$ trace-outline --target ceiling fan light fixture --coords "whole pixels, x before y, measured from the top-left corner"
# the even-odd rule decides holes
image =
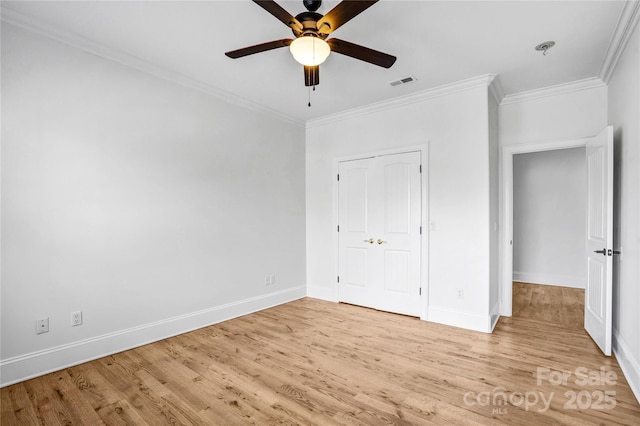
[[[290,45],[290,51],[295,60],[301,64],[307,66],[314,66],[319,65],[324,62],[329,55],[331,50],[328,44],[321,38],[314,36],[301,36],[293,41]]]

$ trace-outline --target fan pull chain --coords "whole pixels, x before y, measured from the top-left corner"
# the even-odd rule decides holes
[[[317,77],[316,73],[319,71],[317,67],[310,70],[309,79],[314,82],[317,81]],[[316,85],[314,83],[311,90],[311,87],[312,86],[308,86],[308,107],[311,107],[311,101],[310,103],[311,95],[311,91],[312,89],[315,93],[316,89]]]
[[[312,45],[312,54],[315,62],[315,39],[314,42]],[[308,107],[311,107],[310,96],[311,98],[311,90],[309,87],[308,96],[309,100],[308,103]],[[311,78],[312,78],[314,82],[316,79],[315,73],[316,69],[313,69]],[[314,83],[313,88],[314,93],[316,89],[315,84]]]
[[[308,90],[308,107],[311,107],[311,101],[310,103],[311,93],[311,87],[309,87]],[[316,91],[316,87],[314,84],[313,89],[314,93]]]

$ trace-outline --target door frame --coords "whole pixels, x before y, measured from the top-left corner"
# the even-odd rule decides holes
[[[513,248],[512,244],[513,236],[513,156],[518,154],[576,148],[585,148],[588,141],[591,137],[577,138],[537,143],[510,145],[501,146],[500,192],[502,196],[500,214],[501,231],[500,244],[500,257],[501,261],[500,272],[500,314],[504,316],[512,316],[512,293],[513,271]]]
[[[333,227],[334,231],[332,244],[336,249],[334,264],[334,274],[337,278],[339,274],[339,233],[337,232],[339,220],[339,197],[337,176],[339,172],[339,163],[344,162],[381,156],[415,152],[419,152],[422,166],[421,181],[421,200],[420,204],[422,233],[420,241],[421,259],[420,286],[422,290],[420,298],[420,320],[427,320],[428,300],[429,289],[428,284],[429,268],[429,229],[427,225],[429,221],[428,201],[429,193],[429,142],[422,145],[415,145],[360,153],[333,159]],[[339,284],[336,279],[333,290],[334,300],[339,302]]]

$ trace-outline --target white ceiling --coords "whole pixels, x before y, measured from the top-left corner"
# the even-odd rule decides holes
[[[233,60],[226,57],[223,52],[263,42],[293,36],[288,28],[253,2],[247,0],[219,1],[32,1],[2,2],[3,20],[38,29],[103,55],[179,78],[216,93],[229,93],[300,122],[486,74],[497,74],[506,95],[598,76],[624,7],[624,1],[418,1],[382,0],[334,32],[333,36],[397,56],[398,60],[392,68],[386,69],[333,53],[320,68],[320,85],[311,95],[312,108],[307,107],[308,90],[304,85],[302,68],[284,48]],[[302,1],[277,0],[293,16],[305,10]],[[535,45],[550,40],[557,42],[546,56],[534,50]],[[407,76],[416,77],[416,82],[392,88],[389,83]],[[319,12],[325,14],[339,2],[325,0]]]

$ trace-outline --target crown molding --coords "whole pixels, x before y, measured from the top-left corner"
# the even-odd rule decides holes
[[[624,6],[610,42],[598,75],[603,82],[608,83],[619,60],[624,50],[640,19],[640,1],[636,0],[627,0]]]
[[[500,105],[506,105],[514,103],[529,101],[574,92],[607,86],[599,77],[593,77],[575,81],[547,87],[506,95],[503,99]]]
[[[306,127],[310,128],[325,125],[331,123],[355,118],[390,109],[394,109],[400,107],[436,98],[481,87],[486,88],[495,80],[496,76],[492,74],[488,74],[440,86],[382,101],[332,114],[307,121]]]
[[[224,90],[159,66],[118,50],[100,44],[74,33],[60,29],[47,23],[28,17],[14,10],[2,3],[0,7],[0,20],[4,23],[16,26],[31,32],[41,35],[100,57],[140,71],[158,78],[163,79],[200,92],[231,104],[271,116],[282,121],[302,127],[306,124],[303,120],[295,118]]]

